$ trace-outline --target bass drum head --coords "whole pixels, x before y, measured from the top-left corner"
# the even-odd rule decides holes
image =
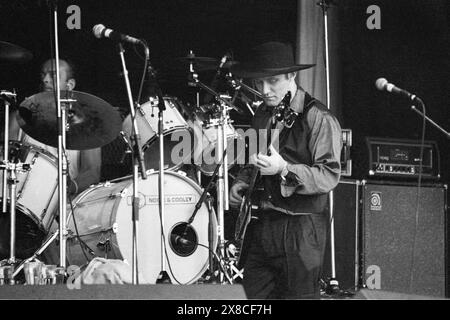
[[[178,173],[172,172],[164,172],[164,185],[165,201],[163,217],[164,227],[162,228],[159,209],[158,183],[159,179],[158,171],[149,174],[146,180],[139,180],[139,192],[140,204],[138,228],[138,267],[140,283],[155,284],[161,271],[166,271],[173,284],[190,284],[199,279],[208,268],[209,256],[209,250],[215,251],[217,244],[216,230],[217,226],[215,212],[204,203],[197,212],[191,225],[187,228],[187,223],[195,211],[195,205],[201,196],[202,191],[198,185],[190,179]],[[116,223],[118,227],[116,238],[122,257],[131,264],[132,258],[132,241],[131,204],[133,188],[131,183],[124,193],[117,209]],[[164,251],[162,244],[162,230],[165,241]],[[182,235],[186,229],[186,235]],[[183,241],[181,237],[188,241]]]

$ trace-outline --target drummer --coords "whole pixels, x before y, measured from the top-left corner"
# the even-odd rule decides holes
[[[75,195],[81,192],[91,185],[100,182],[101,166],[101,148],[97,148],[86,150],[66,150],[66,154],[68,161],[69,174],[68,181],[68,191],[70,195]],[[23,132],[18,123],[16,117],[16,112],[12,112],[10,118],[9,135],[10,139],[20,141],[26,144],[39,147],[47,151],[57,158],[58,150],[51,146],[46,145],[34,139]],[[67,61],[59,59],[60,73],[60,83],[59,81],[60,90],[74,90],[76,83],[73,66]],[[53,91],[56,81],[54,78],[56,68],[55,59],[45,61],[41,68],[41,91]]]

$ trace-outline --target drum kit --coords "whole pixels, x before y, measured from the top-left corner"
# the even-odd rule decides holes
[[[158,86],[155,94],[142,105],[132,102],[128,79],[124,76],[128,91],[131,113],[122,121],[118,110],[102,99],[88,93],[71,90],[60,91],[61,103],[67,112],[67,122],[64,126],[65,150],[83,150],[103,147],[121,135],[133,159],[133,174],[91,186],[64,204],[68,214],[61,214],[61,181],[58,163],[58,156],[38,147],[9,139],[8,134],[10,106],[15,106],[17,122],[22,130],[32,138],[46,145],[58,148],[60,141],[60,123],[57,114],[57,100],[54,92],[44,92],[36,94],[17,105],[15,92],[1,91],[0,97],[5,107],[5,124],[3,154],[0,173],[3,181],[2,196],[3,211],[0,222],[0,264],[13,266],[13,279],[23,268],[25,263],[45,256],[52,263],[59,263],[47,253],[52,248],[64,246],[58,253],[60,266],[87,264],[94,256],[132,262],[134,284],[150,284],[164,281],[179,284],[192,284],[207,274],[221,282],[233,282],[233,260],[227,253],[227,241],[224,235],[224,211],[228,210],[228,170],[235,165],[239,150],[235,149],[235,143],[242,138],[233,127],[229,114],[232,109],[242,112],[234,103],[234,97],[219,93],[199,80],[197,70],[226,70],[235,62],[228,59],[219,60],[207,57],[196,57],[192,51],[186,56],[176,60],[189,68],[187,85],[203,90],[214,97],[214,102],[189,108],[176,97],[163,96]],[[28,50],[6,42],[0,42],[0,62],[20,63],[31,60],[32,55]],[[179,170],[185,164],[193,164],[199,178],[202,173],[211,179],[206,187]],[[245,88],[256,97],[261,95],[228,72],[226,79],[236,92]],[[119,43],[124,75],[128,74],[123,57],[123,46]],[[180,137],[189,142],[187,148],[180,148]],[[215,205],[210,192],[215,185],[216,193]],[[61,221],[65,216],[64,233],[61,237]],[[56,241],[58,236],[65,241]]]

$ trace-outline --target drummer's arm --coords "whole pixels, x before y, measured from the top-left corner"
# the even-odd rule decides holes
[[[100,181],[101,169],[101,148],[95,148],[97,149],[84,150],[80,151],[80,166],[78,175],[75,179],[75,191],[73,183],[70,185],[70,189],[71,193],[79,193],[89,187],[90,185],[98,183]]]

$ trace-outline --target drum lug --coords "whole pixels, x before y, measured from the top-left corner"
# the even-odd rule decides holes
[[[187,173],[184,171],[180,170],[178,171],[176,172],[184,177],[187,177]]]
[[[125,187],[118,195],[122,198],[124,198],[126,195],[128,191],[127,187],[126,189]],[[110,198],[114,198],[116,196],[112,194],[110,197]]]
[[[113,233],[117,234],[118,230],[118,223],[116,222],[114,222],[112,226],[112,229]]]

